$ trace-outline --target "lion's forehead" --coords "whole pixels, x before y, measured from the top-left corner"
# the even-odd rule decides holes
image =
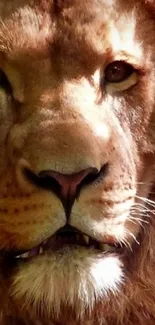
[[[62,61],[67,58],[82,61],[86,64],[89,59],[89,69],[92,62],[98,63],[98,60],[103,60],[104,55],[112,51],[128,50],[133,48],[135,43],[136,15],[136,11],[132,5],[126,8],[123,7],[120,0],[113,0],[109,1],[101,0],[88,0],[84,2],[78,1],[60,1],[60,5],[62,4],[64,10],[53,11],[54,0],[51,4],[51,10],[49,10],[49,6],[45,5],[49,1],[34,1],[32,6],[28,0],[21,5],[15,7],[12,15],[8,11],[4,16],[5,8],[0,7],[0,11],[3,21],[0,25],[0,49],[8,55],[12,60],[20,57],[21,61],[21,54],[26,57],[29,54],[40,57],[61,57]]]

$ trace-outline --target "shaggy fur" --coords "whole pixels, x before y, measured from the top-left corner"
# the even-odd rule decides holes
[[[155,205],[154,193],[155,173],[155,55],[155,7],[154,0],[28,0],[0,0],[0,7],[0,325],[155,325],[155,221],[154,217]],[[82,188],[73,205],[68,220],[59,197],[47,188],[41,188],[24,173],[26,167],[36,175],[43,171],[54,171],[62,174],[71,175],[90,168],[96,168],[99,172],[104,165],[109,166],[102,177]],[[14,252],[27,251],[37,246],[66,224],[66,222],[100,242],[118,242],[124,245],[122,256],[117,252],[102,252],[92,247],[66,246],[60,250],[52,250],[24,261],[12,257]],[[120,82],[110,82],[105,79],[106,69],[114,61],[123,61],[132,66],[132,73]]]

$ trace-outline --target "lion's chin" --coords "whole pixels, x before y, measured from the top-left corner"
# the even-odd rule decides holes
[[[113,293],[118,291],[123,280],[123,274],[121,261],[116,254],[107,254],[99,252],[92,248],[88,250],[86,247],[66,247],[61,251],[50,251],[43,255],[40,255],[25,262],[23,261],[18,261],[18,270],[14,278],[12,289],[12,294],[15,300],[23,301],[24,305],[23,307],[30,308],[34,308],[34,312],[39,312],[47,315],[53,313],[57,318],[61,310],[62,305],[77,311],[77,317],[80,319],[85,311],[91,312],[96,303],[104,299],[111,290]]]

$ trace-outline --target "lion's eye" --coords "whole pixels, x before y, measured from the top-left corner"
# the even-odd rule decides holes
[[[10,83],[5,74],[1,69],[0,72],[0,88],[2,88],[9,93],[12,93],[12,88]]]
[[[123,61],[115,61],[111,63],[106,67],[104,74],[104,81],[110,83],[117,83],[121,82],[125,80],[134,72],[134,68],[129,64]]]

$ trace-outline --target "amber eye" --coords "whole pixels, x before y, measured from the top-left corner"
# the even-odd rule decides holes
[[[134,68],[129,64],[123,61],[115,61],[111,63],[106,67],[104,74],[104,81],[110,83],[117,83],[121,82],[125,80],[134,72]]]

